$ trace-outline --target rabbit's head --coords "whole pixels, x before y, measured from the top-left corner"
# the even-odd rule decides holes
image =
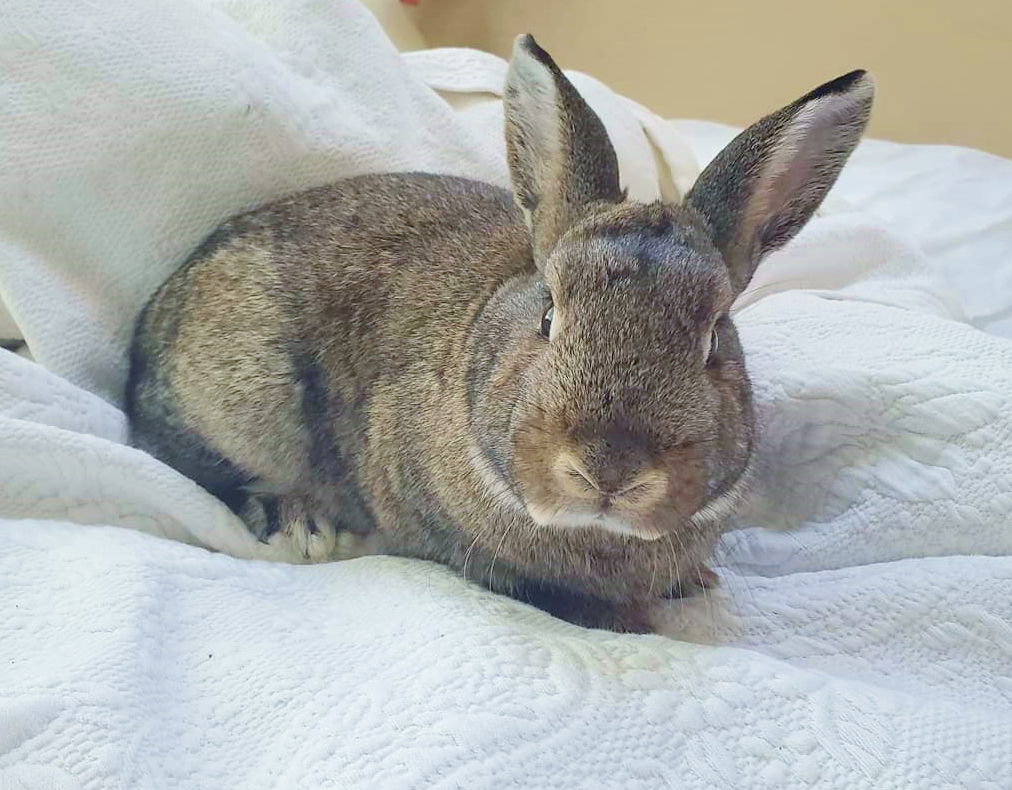
[[[872,79],[859,70],[829,82],[743,131],[704,171],[682,205],[628,202],[621,187],[616,156],[602,123],[555,64],[529,35],[517,39],[505,93],[506,140],[515,199],[528,225],[537,275],[490,300],[491,324],[503,327],[476,342],[473,390],[486,477],[538,524],[560,528],[597,528],[647,539],[723,520],[741,497],[756,439],[750,389],[738,336],[728,312],[764,256],[790,240],[812,215],[835,180],[866,125],[873,97]]]

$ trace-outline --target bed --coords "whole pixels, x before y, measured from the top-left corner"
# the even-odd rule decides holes
[[[8,0],[0,31],[10,65],[1,84],[7,109],[1,116],[0,295],[35,359],[0,353],[0,788],[477,788],[506,786],[548,788],[1009,788],[1012,777],[1012,162],[969,149],[865,141],[809,228],[766,262],[736,307],[763,428],[757,494],[717,550],[722,586],[711,596],[671,605],[665,636],[625,636],[578,628],[473,586],[430,563],[378,556],[312,566],[294,564],[290,546],[257,543],[221,502],[129,444],[120,402],[131,323],[147,295],[207,232],[233,213],[286,192],[365,171],[421,169],[505,182],[499,95],[505,63],[469,49],[398,54],[368,13],[353,1],[109,0],[98,7],[64,0]],[[623,180],[633,197],[677,199],[734,130],[711,122],[662,120],[586,75],[571,77],[604,121],[618,151]]]

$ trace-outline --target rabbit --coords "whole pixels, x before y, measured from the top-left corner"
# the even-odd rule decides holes
[[[125,401],[135,444],[198,482],[234,510],[261,541],[290,539],[309,562],[334,559],[343,535],[369,540],[375,551],[441,562],[481,585],[581,626],[636,633],[654,631],[658,605],[715,583],[707,561],[722,530],[747,495],[756,435],[750,384],[730,309],[764,256],[791,240],[819,206],[866,127],[875,88],[868,73],[857,70],[823,85],[745,130],[705,169],[681,205],[630,202],[621,188],[616,155],[601,121],[533,36],[516,39],[505,88],[505,137],[512,192],[464,178],[418,173],[363,175],[297,194],[227,221],[154,293],[136,323]]]

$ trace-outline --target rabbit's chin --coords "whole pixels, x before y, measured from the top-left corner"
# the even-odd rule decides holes
[[[527,509],[530,516],[539,526],[563,529],[595,529],[648,541],[658,540],[666,532],[636,517],[626,517],[619,513],[607,513],[582,510],[551,510],[533,505],[529,503]]]

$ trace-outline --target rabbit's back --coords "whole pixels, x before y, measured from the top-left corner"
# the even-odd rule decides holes
[[[331,490],[339,501],[320,505],[354,511],[341,496],[342,485],[358,490],[354,462],[369,439],[369,411],[384,381],[400,380],[398,408],[423,411],[426,383],[448,374],[467,331],[468,306],[480,303],[505,279],[532,266],[526,233],[506,191],[465,179],[416,174],[362,176],[304,192],[230,220],[209,237],[155,295],[138,320],[126,398],[136,444],[185,473],[238,510],[248,488],[318,497]],[[403,403],[402,392],[417,392],[419,403]],[[413,377],[419,384],[413,389],[402,384]]]

